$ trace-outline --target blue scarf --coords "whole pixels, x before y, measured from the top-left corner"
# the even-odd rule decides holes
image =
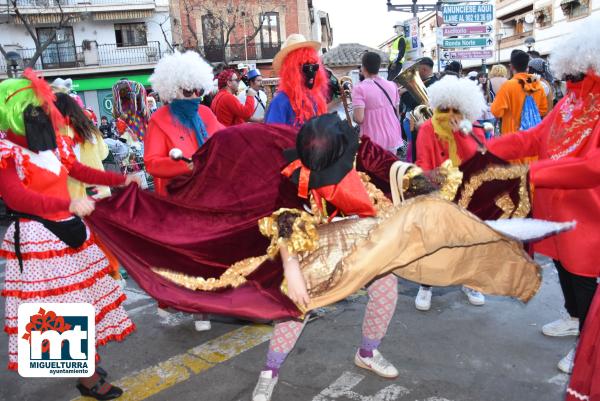
[[[202,146],[207,139],[208,135],[204,124],[198,113],[198,109],[201,102],[201,98],[195,98],[193,99],[174,99],[169,105],[170,111],[175,117],[177,121],[187,128],[192,129],[195,131],[197,141],[199,147]]]

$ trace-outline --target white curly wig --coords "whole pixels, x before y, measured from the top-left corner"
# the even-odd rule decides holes
[[[596,16],[586,18],[586,21],[576,26],[574,32],[564,36],[560,43],[557,43],[550,55],[550,67],[552,71],[557,78],[563,78],[567,75],[577,75],[581,73],[587,73],[590,68],[598,75],[600,72],[600,17]]]
[[[427,90],[430,101],[430,105],[433,109],[440,108],[455,108],[459,110],[465,118],[471,121],[475,120],[480,117],[483,112],[487,107],[482,91],[475,82],[469,79],[465,78],[460,79],[454,76],[448,75],[431,85]]]
[[[210,64],[203,60],[198,53],[191,51],[187,51],[183,53],[176,51],[174,53],[165,55],[157,64],[154,71],[149,80],[154,90],[158,92],[161,100],[169,102],[177,98],[179,89],[193,90],[203,88],[205,93],[209,93],[213,87],[213,69]]]

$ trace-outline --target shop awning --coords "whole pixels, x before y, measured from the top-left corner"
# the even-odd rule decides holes
[[[100,21],[115,21],[119,20],[140,19],[148,18],[152,17],[154,10],[125,10],[123,11],[97,12],[93,12],[93,20]]]

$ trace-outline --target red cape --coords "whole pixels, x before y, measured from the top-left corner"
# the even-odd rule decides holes
[[[301,314],[295,306],[279,289],[283,277],[280,261],[264,263],[248,277],[247,283],[237,288],[213,292],[191,291],[168,281],[152,271],[150,267],[160,267],[206,278],[219,277],[231,264],[246,258],[265,254],[269,241],[259,233],[257,221],[280,208],[302,208],[302,200],[297,197],[297,188],[280,172],[288,163],[283,156],[283,149],[295,146],[297,130],[289,127],[259,124],[247,124],[223,129],[208,140],[194,156],[195,169],[192,175],[174,180],[169,187],[170,195],[168,199],[132,186],[111,197],[97,202],[95,211],[87,220],[93,230],[116,256],[140,286],[160,303],[188,312],[212,313],[254,319],[280,319]],[[376,180],[385,182],[391,165],[396,159],[392,154],[380,149],[367,138],[363,138],[358,157],[358,166],[369,171]]]

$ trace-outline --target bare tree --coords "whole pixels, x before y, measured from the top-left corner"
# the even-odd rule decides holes
[[[9,0],[7,13],[14,14],[18,20],[22,23],[30,36],[33,39],[35,47],[35,51],[32,57],[28,59],[23,68],[33,68],[38,60],[51,43],[55,40],[58,30],[64,27],[73,20],[73,16],[64,12],[61,2],[63,0],[54,0],[53,2],[58,9],[59,21],[53,26],[50,28],[54,28],[52,33],[45,39],[41,40],[34,28],[34,24],[28,16],[32,14],[23,14],[19,8],[18,1],[16,0]],[[0,52],[4,58],[8,66],[7,50],[0,44]],[[9,68],[7,68],[7,73],[9,77],[13,77],[13,71]],[[39,7],[40,10],[49,8],[48,5]],[[36,13],[38,16],[40,13]]]
[[[267,13],[286,7],[279,2],[267,1],[261,1],[257,4],[241,0],[231,0],[214,2],[197,0],[183,0],[183,9],[186,20],[186,28],[188,32],[186,46],[192,47],[205,56],[206,50],[211,47],[216,47],[223,49],[222,53],[223,62],[228,64],[228,55],[226,50],[230,43],[234,32],[243,24],[248,32],[244,32],[246,42],[250,42],[258,35],[267,17]],[[208,42],[201,45],[196,27],[197,16],[204,16],[207,26],[203,26],[204,35]]]
[[[170,15],[166,15],[162,21],[163,22],[149,21],[149,23],[156,23],[159,27],[163,36],[164,41],[167,45],[168,46],[170,51],[172,52],[174,51],[174,47],[170,38],[167,32],[171,30],[171,24],[170,26],[171,19]]]

